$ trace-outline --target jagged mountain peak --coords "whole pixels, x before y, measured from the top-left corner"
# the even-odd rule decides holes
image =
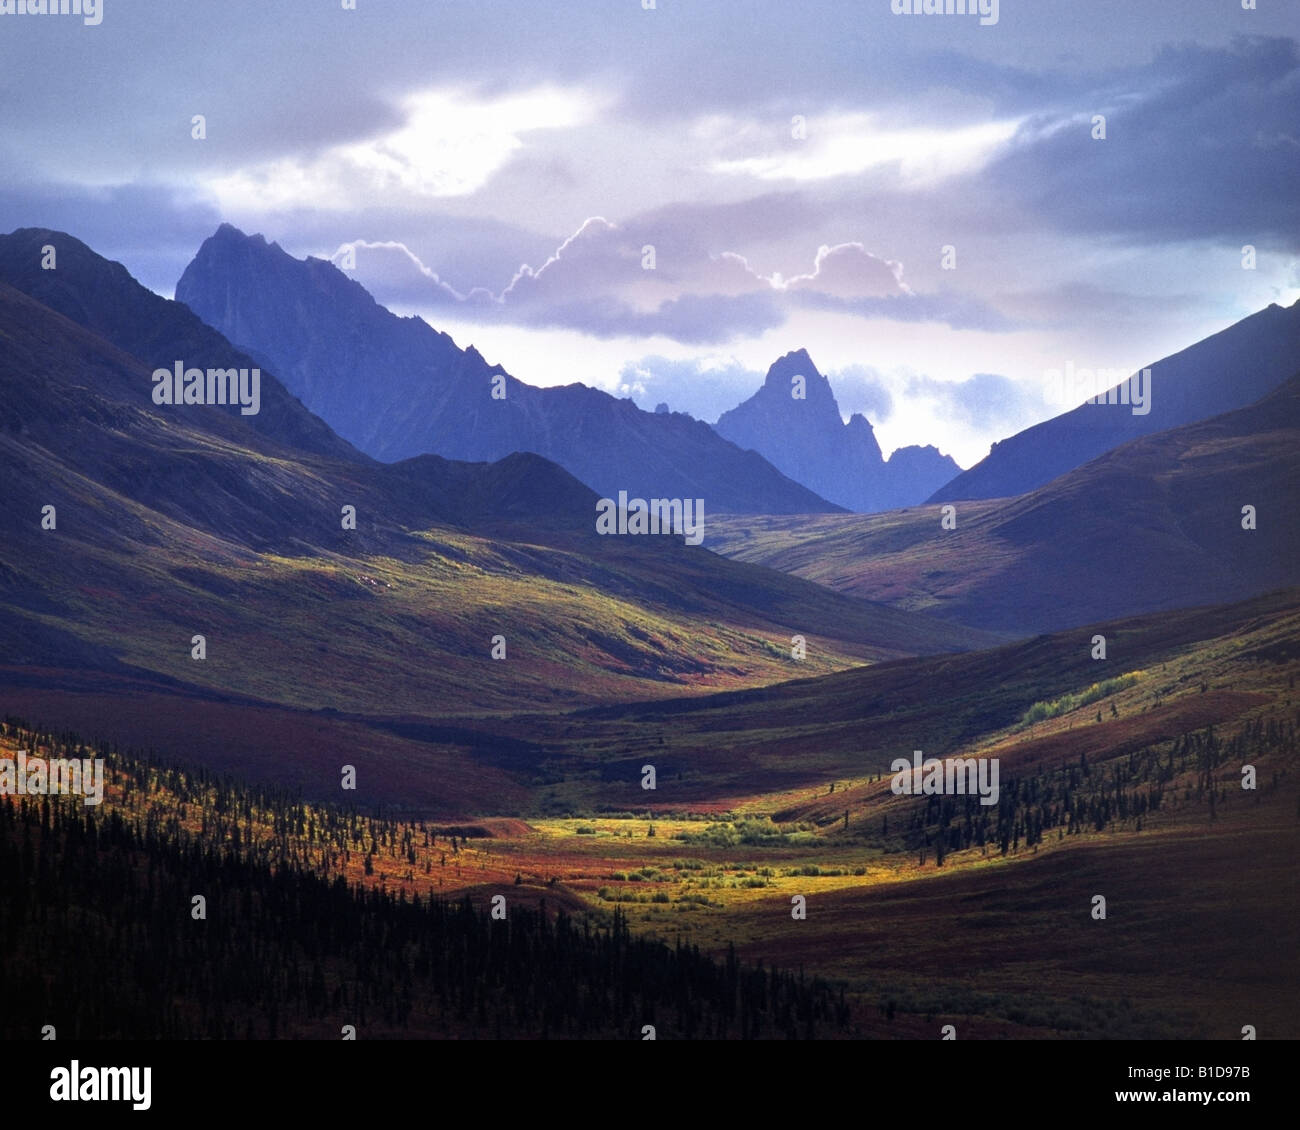
[[[233,241],[248,242],[256,244],[266,245],[267,241],[262,233],[246,233],[231,223],[222,221],[211,238],[229,242]]]
[[[703,424],[680,415],[649,413],[586,385],[538,388],[518,381],[472,346],[462,349],[419,317],[401,318],[379,305],[361,284],[324,260],[300,260],[279,249],[262,251],[248,239],[228,234],[206,242],[177,283],[176,295],[214,328],[272,366],[297,396],[340,434],[367,453],[386,461],[428,454],[469,461],[492,461],[522,450],[548,457],[607,498],[624,489],[643,497],[705,498],[714,511],[797,513],[839,509],[753,453],[740,450]]]
[[[170,368],[179,361],[196,368],[256,368],[259,362],[233,346],[182,303],[164,299],[135,280],[121,263],[110,261],[70,234],[46,229],[22,229],[0,237],[0,283],[5,283],[146,364],[150,368]],[[320,454],[357,459],[360,455],[288,393],[269,366],[260,372],[260,407],[256,413],[242,417],[247,425],[268,438]],[[52,245],[58,258],[56,269],[42,269],[42,248]],[[231,405],[221,411],[242,415],[240,407]]]
[[[767,375],[767,379],[800,373],[807,375],[822,376],[805,348],[801,347],[781,356],[770,367]]]
[[[833,408],[838,419],[839,408],[828,380],[818,369],[805,348],[800,348],[782,356],[770,366],[760,392],[770,396],[778,396],[794,400],[792,393],[796,377],[803,378],[802,390],[797,402],[811,404],[820,409]]]
[[[869,512],[916,504],[961,470],[950,458],[930,449],[903,449],[902,457],[886,463],[871,423],[863,413],[853,413],[846,424],[828,378],[818,370],[806,349],[800,348],[782,355],[769,369],[763,384],[751,397],[719,418],[715,429],[736,444],[758,451],[786,474],[834,502],[854,510]]]

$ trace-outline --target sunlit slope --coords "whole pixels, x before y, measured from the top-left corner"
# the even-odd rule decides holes
[[[493,464],[458,464],[430,456],[387,467],[346,449],[340,456],[306,452],[254,428],[241,415],[203,406],[155,407],[148,366],[17,292],[0,286],[0,459],[6,504],[0,516],[0,616],[3,666],[126,668],[211,692],[308,707],[375,713],[444,714],[633,698],[761,683],[899,655],[982,645],[989,636],[864,602],[773,571],[731,562],[669,538],[600,538],[594,532],[595,496],[565,472],[535,456],[517,455]],[[808,641],[802,665],[790,656],[796,634]],[[344,528],[345,507],[355,507],[356,529]],[[205,658],[192,657],[197,635],[204,636]],[[47,505],[54,508],[54,528],[42,528]]]
[[[1289,989],[1296,977],[1296,676],[1300,671],[1300,593],[1293,591],[1234,605],[1099,625],[1124,664],[1077,658],[1079,632],[947,660],[930,672],[931,702],[909,678],[937,661],[913,660],[755,691],[519,720],[545,745],[499,739],[454,761],[421,759],[410,740],[384,760],[461,790],[461,816],[408,808],[412,819],[358,815],[389,796],[367,764],[346,813],[299,806],[278,790],[252,801],[240,827],[242,849],[279,868],[302,868],[402,896],[465,898],[480,909],[502,894],[513,910],[542,904],[607,919],[618,909],[635,933],[829,978],[844,992],[841,1035],[928,1039],[951,1023],[960,1037],[1236,1039],[1248,1023],[1263,1039],[1295,1036]],[[210,777],[131,770],[128,793],[118,758],[106,810],[228,840],[229,802],[218,806]],[[887,763],[914,742],[929,755],[997,756],[1001,766],[999,803],[985,808],[973,797],[896,795]],[[364,749],[390,729],[313,715],[325,746],[344,730]],[[720,745],[746,743],[739,773],[712,759]],[[845,724],[872,738],[854,758],[837,739]],[[655,791],[639,788],[646,762],[660,769]],[[774,708],[791,707],[797,729],[781,731]],[[47,742],[10,733],[4,751]],[[806,917],[791,917],[794,897],[805,900]],[[1099,894],[1106,899],[1106,918],[1093,916]],[[338,773],[323,757],[316,774]],[[200,702],[195,722],[213,717]]]
[[[542,764],[566,779],[551,790],[558,804],[618,808],[708,805],[727,809],[759,797],[754,804],[792,819],[833,819],[889,788],[888,769],[894,758],[963,756],[992,753],[1019,767],[1108,757],[1196,728],[1239,720],[1264,703],[1288,694],[1285,665],[1300,659],[1300,590],[1292,589],[1233,605],[1156,614],[1099,624],[975,653],[911,659],[756,689],[692,699],[594,708],[551,719],[536,717],[500,727],[502,735],[532,738],[553,752]],[[641,765],[653,761],[663,782],[651,797],[640,788]],[[1106,636],[1107,659],[1093,659],[1093,636]]]

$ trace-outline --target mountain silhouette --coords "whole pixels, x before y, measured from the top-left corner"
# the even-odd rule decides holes
[[[353,449],[263,372],[263,413],[248,416],[229,406],[155,404],[151,371],[179,349],[183,359],[233,365],[249,360],[180,304],[151,294],[125,272],[59,232],[0,237],[5,272],[40,289],[49,285],[13,247],[24,240],[36,263],[48,242],[78,253],[59,256],[57,297],[83,325],[2,281],[0,289],[0,463],[7,503],[0,511],[0,635],[6,679],[130,678],[163,693],[313,711],[328,707],[369,717],[561,706],[751,685],[873,660],[987,644],[988,635],[851,598],[773,570],[729,561],[675,537],[599,537],[594,528],[596,494],[562,468],[533,453],[515,453],[493,463],[465,463],[429,454],[387,465]],[[127,312],[114,334],[143,352],[137,357],[93,330],[113,310]],[[809,637],[808,664],[792,662],[789,641],[797,633]],[[493,662],[487,648],[497,634],[510,643],[510,662]],[[196,662],[189,650],[195,634],[207,640],[207,660]],[[110,694],[100,716],[116,715],[119,700]]]
[[[876,516],[836,516],[731,520],[714,524],[706,544],[740,560],[777,567],[855,595],[940,615],[968,625],[1023,634],[1057,631],[1114,617],[1238,600],[1300,583],[1300,525],[1294,517],[1300,502],[1300,375],[1296,375],[1250,406],[1126,443],[1017,498],[952,502],[951,529],[944,526],[939,504]]]
[[[918,504],[961,471],[956,463],[932,446],[900,448],[885,461],[869,420],[856,412],[845,424],[828,380],[819,372],[806,351],[801,348],[780,358],[770,367],[763,385],[747,400],[719,417],[714,430],[741,447],[756,450],[781,471],[833,502],[857,512],[873,512]]]
[[[531,451],[556,462],[602,495],[702,499],[710,512],[834,512],[840,508],[783,475],[758,454],[735,447],[702,422],[680,413],[645,413],[632,402],[577,383],[555,388],[531,387],[416,317],[400,318],[378,304],[363,287],[324,259],[295,260],[277,245],[224,224],[201,247],[178,281],[175,295],[205,321],[280,375],[290,390],[343,437],[379,460],[393,461],[428,453],[465,461],[493,461],[515,452]]]
[[[994,444],[986,458],[936,490],[929,502],[1009,497],[1038,488],[1069,470],[1132,439],[1202,420],[1252,404],[1293,375],[1300,346],[1300,299],[1288,308],[1272,305],[1150,366],[1150,411],[1135,413],[1131,403],[1086,403]]]

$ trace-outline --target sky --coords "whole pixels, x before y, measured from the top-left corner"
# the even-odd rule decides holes
[[[330,257],[395,312],[416,313],[531,384],[585,383],[711,420],[752,393],[779,355],[804,347],[832,383],[843,414],[865,412],[884,450],[931,443],[969,467],[997,440],[1070,407],[1047,402],[1044,373],[1066,366],[1136,370],[1270,304],[1300,299],[1300,3],[1244,0],[1004,0],[976,14],[907,13],[904,0],[565,0],[290,0],[188,4],[101,0],[95,16],[8,13],[17,0],[0,0],[0,232],[36,225],[70,232],[168,298],[186,264],[222,221],[277,242],[292,255]]]

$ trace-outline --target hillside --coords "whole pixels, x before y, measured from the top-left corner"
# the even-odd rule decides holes
[[[962,1038],[1236,1039],[1247,1022],[1268,1040],[1297,1032],[1286,988],[1295,978],[1296,711],[1300,589],[1240,604],[1098,625],[1117,645],[1110,661],[1091,660],[1086,632],[1065,633],[973,655],[903,661],[755,691],[515,720],[546,745],[512,765],[496,758],[509,788],[447,820],[370,810],[383,797],[369,774],[348,807],[303,803],[292,788],[264,788],[107,747],[85,749],[62,727],[0,727],[0,754],[100,756],[107,764],[104,807],[0,797],[0,854],[37,876],[68,872],[65,897],[48,906],[10,883],[1,917],[17,957],[2,974],[10,1023],[56,1022],[61,1036],[325,1037],[354,1022],[360,1035],[636,1037],[642,1019],[675,1036],[807,1035],[929,1039],[952,1023]],[[927,755],[999,760],[999,803],[986,808],[973,796],[905,796],[891,790],[890,762],[920,746]],[[54,984],[26,974],[31,958],[78,922],[76,974]],[[208,902],[197,962],[176,962],[177,905],[187,906],[197,880]],[[100,928],[118,906],[153,926],[135,940]],[[84,991],[125,958],[134,957],[108,993]],[[218,970],[226,990],[216,999],[193,969]],[[289,908],[317,907],[296,932],[282,929]],[[562,957],[563,972],[527,956],[538,947]],[[645,762],[660,770],[654,793],[639,787]],[[486,912],[499,899],[507,908],[508,932]],[[1091,915],[1100,891],[1108,917]],[[494,816],[515,805],[523,818]]]
[[[1145,411],[1134,411],[1134,404],[1110,402],[1098,404],[1085,403],[994,444],[988,456],[935,491],[929,502],[1009,497],[1036,489],[1064,473],[1135,438],[1190,424],[1252,404],[1295,374],[1300,348],[1300,299],[1288,308],[1272,305],[1199,342],[1150,366],[1150,399]]]
[[[1097,698],[1104,705],[1116,695],[1138,707],[1124,711],[1122,724],[1089,725],[1070,738],[1088,743],[1089,754],[1116,755],[1124,729],[1139,728],[1173,736],[1177,726],[1198,727],[1246,714],[1258,704],[1247,691],[1258,678],[1270,679],[1300,655],[1294,642],[1300,632],[1300,590],[1290,589],[1240,603],[1108,621],[972,653],[909,659],[747,690],[663,701],[593,707],[576,714],[493,723],[492,731],[508,737],[527,736],[550,751],[569,779],[567,801],[619,809],[639,804],[636,769],[648,754],[672,784],[653,798],[658,807],[710,804],[726,811],[752,795],[816,789],[818,782],[882,774],[894,758],[920,748],[930,757],[954,756],[991,742],[1014,746],[1022,758],[1032,739],[1067,723],[1081,727],[1097,708],[1081,702],[1060,721],[1043,722],[1029,731],[1021,722],[1036,702],[1050,702],[1137,671],[1131,686],[1115,686]],[[1093,659],[1091,639],[1098,631],[1108,637],[1107,659]],[[839,793],[822,802],[822,815],[840,812]]]
[[[391,730],[377,736],[361,719],[412,719],[560,707],[745,686],[911,654],[986,645],[989,635],[857,600],[775,571],[726,560],[674,537],[598,537],[593,529],[595,495],[556,465],[525,453],[490,464],[459,464],[432,455],[386,466],[352,450],[287,396],[276,428],[219,406],[152,404],[150,365],[12,288],[0,284],[0,464],[7,504],[0,512],[0,688],[12,704],[59,709],[84,729],[168,748],[197,746],[254,774],[296,773],[367,734],[356,758],[411,802],[450,806],[470,797],[505,796],[500,778],[424,779],[432,764],[451,766],[465,753],[464,736],[452,730],[436,751]],[[87,275],[83,317],[105,304],[149,304],[158,334],[173,342],[194,320],[179,304],[143,297],[127,275],[104,291],[96,269]],[[63,293],[78,295],[78,277],[66,259],[60,268]],[[306,451],[289,442],[302,433],[324,439]],[[806,637],[807,659],[791,657],[795,635]],[[344,506],[356,507],[356,529],[344,528]],[[212,358],[237,356],[214,340]],[[263,373],[264,403],[275,384]]]
[[[345,1020],[361,1038],[638,1038],[651,1020],[664,1038],[787,1038],[842,1031],[849,1012],[824,982],[713,959],[698,950],[630,936],[624,916],[592,915],[561,892],[537,900],[536,891],[511,888],[508,920],[500,921],[483,898],[440,899],[430,875],[435,854],[442,875],[450,852],[455,877],[475,854],[450,830],[306,806],[282,790],[253,789],[233,779],[191,776],[181,769],[2,726],[0,754],[11,758],[20,747],[47,756],[98,756],[109,765],[103,807],[39,807],[0,796],[0,867],[29,871],[39,886],[58,886],[58,907],[22,896],[7,883],[0,904],[7,954],[0,976],[5,1001],[0,1038],[17,1039],[52,1022],[61,1040],[339,1038]],[[313,830],[290,855],[269,849],[286,830]],[[39,973],[44,954],[58,949],[67,973],[53,982]],[[174,908],[189,905],[196,885],[205,893],[201,927]],[[405,884],[417,861],[429,891],[407,901]],[[140,925],[139,933],[117,928],[122,920]],[[386,885],[391,867],[402,897]],[[353,857],[364,865],[350,884]],[[405,869],[394,864],[400,838]],[[733,1008],[740,985],[742,1010]]]
[[[1300,526],[1293,517],[1300,502],[1300,378],[1293,378],[1252,406],[1126,444],[1020,498],[956,503],[956,529],[942,529],[939,504],[866,517],[754,518],[715,522],[705,544],[734,558],[779,568],[862,597],[929,612],[972,626],[1023,633],[1048,631],[1118,615],[1231,600],[1300,582]],[[1243,506],[1255,506],[1256,529],[1243,529]]]

